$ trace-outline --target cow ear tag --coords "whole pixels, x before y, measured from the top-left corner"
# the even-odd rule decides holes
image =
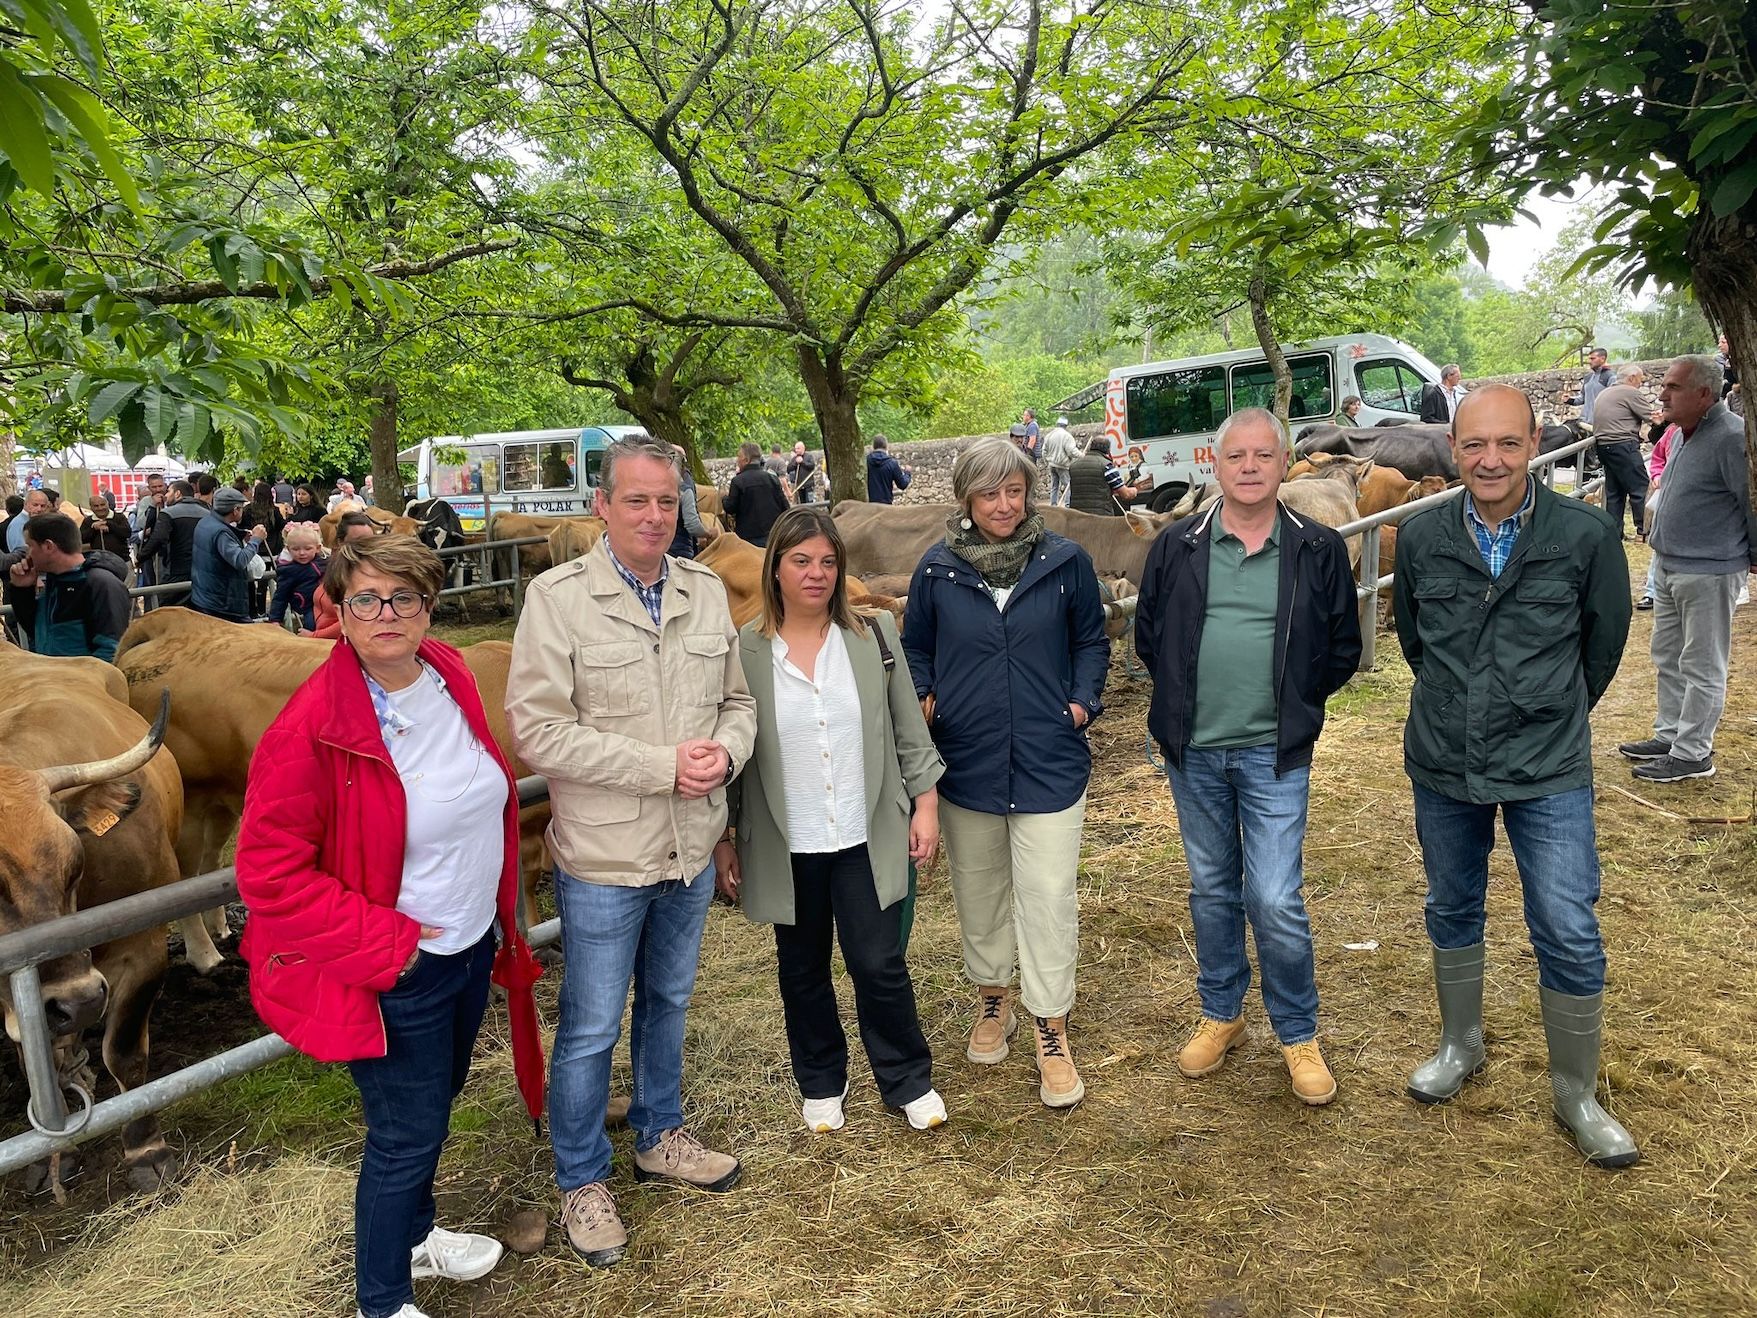
[[[88,823],[86,830],[93,836],[100,837],[104,835],[120,822],[120,816],[113,811],[105,810],[100,814],[93,816]]]

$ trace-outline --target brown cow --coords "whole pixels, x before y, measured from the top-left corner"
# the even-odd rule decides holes
[[[1357,519],[1359,515],[1353,496],[1351,479],[1307,479],[1284,481],[1278,490],[1278,498],[1284,506],[1321,524],[1338,528]],[[1218,483],[1197,483],[1168,515],[1173,518],[1181,518],[1205,508],[1222,495]],[[1358,567],[1361,550],[1361,538],[1359,533],[1345,537],[1352,567]]]
[[[520,539],[533,536],[548,537],[561,523],[573,521],[586,521],[602,528],[602,519],[586,516],[565,517],[507,512],[496,512],[490,520],[487,538],[491,540]],[[544,543],[521,546],[519,552],[521,570],[527,577],[537,575],[555,565],[549,544]]]
[[[126,686],[112,665],[91,659],[42,658],[0,643],[0,934],[27,927],[177,881],[176,843],[184,812],[182,784],[171,753],[161,748],[166,715],[156,700],[153,726],[128,706]],[[62,1076],[91,1090],[93,1078],[79,1043],[82,1032],[103,1018],[103,1062],[121,1090],[136,1088],[147,1080],[149,1017],[167,966],[166,930],[155,927],[41,965],[42,994]],[[129,1122],[122,1134],[130,1185],[154,1190],[177,1169],[153,1116]],[[7,977],[0,984],[8,1035],[20,1038]],[[77,729],[86,764],[67,764],[67,729]],[[70,1155],[63,1154],[58,1172],[66,1177]],[[42,1189],[47,1170],[29,1180]]]
[[[410,517],[392,514],[376,507],[371,507],[352,501],[345,501],[333,511],[325,514],[318,523],[323,544],[326,549],[334,549],[337,531],[342,516],[351,511],[361,511],[387,533],[416,535],[422,530],[421,523]]]
[[[600,517],[580,517],[563,520],[549,532],[549,551],[552,565],[559,566],[582,556],[597,544],[605,529],[605,524]]]
[[[250,758],[259,739],[296,689],[330,655],[332,647],[267,626],[239,626],[174,606],[152,611],[131,623],[118,648],[116,663],[128,683],[128,699],[137,711],[154,709],[164,689],[173,693],[172,718],[166,741],[181,770],[189,813],[176,849],[183,874],[192,876],[218,869],[221,852],[236,827],[241,812]],[[476,678],[494,737],[520,777],[528,772],[517,758],[505,723],[504,698],[511,651],[509,643],[488,641],[463,648],[462,657]],[[533,890],[542,866],[542,832],[548,821],[547,804],[527,807],[521,817],[527,892]],[[221,961],[221,955],[192,919],[183,925],[190,963],[205,974]],[[214,933],[224,937],[223,914]]]
[[[925,552],[945,536],[950,504],[881,505],[844,500],[833,512],[845,542],[851,570],[866,575],[911,575]],[[1144,513],[1133,518],[1100,516],[1072,510],[1037,505],[1048,528],[1080,544],[1092,558],[1096,573],[1102,577],[1123,577],[1137,582],[1141,577],[1153,537],[1171,520],[1169,516]]]
[[[756,618],[761,610],[761,579],[765,551],[734,535],[726,534],[711,541],[697,553],[696,561],[714,571],[724,584],[734,625],[740,627]],[[863,607],[884,609],[900,617],[901,610],[893,599],[873,593],[861,579],[851,575],[847,579],[846,588],[849,600]]]
[[[721,492],[715,485],[698,483],[695,487],[697,497],[698,511],[705,519],[710,515],[716,518],[723,518],[723,505]]]

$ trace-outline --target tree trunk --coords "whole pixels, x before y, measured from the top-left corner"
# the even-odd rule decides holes
[[[397,465],[399,389],[394,381],[380,380],[370,386],[369,393],[372,403],[369,437],[370,460],[375,502],[378,507],[394,514],[400,514],[404,511],[403,483]]]
[[[857,411],[860,386],[845,375],[838,360],[825,361],[816,347],[801,342],[797,348],[800,371],[823,439],[825,466],[830,479],[829,498],[832,504],[847,500],[866,501],[862,436]]]
[[[1263,274],[1253,275],[1248,287],[1248,297],[1253,325],[1259,342],[1274,376],[1275,383],[1272,411],[1286,428],[1288,421],[1292,389],[1291,370],[1281,349],[1267,307],[1267,284]]]
[[[1757,491],[1757,410],[1750,406],[1751,391],[1757,386],[1757,299],[1753,299],[1753,289],[1757,289],[1757,222],[1738,214],[1716,219],[1706,208],[1696,220],[1687,249],[1696,294],[1710,320],[1727,336],[1740,381],[1740,392],[1745,404],[1745,430],[1748,465],[1753,491]]]

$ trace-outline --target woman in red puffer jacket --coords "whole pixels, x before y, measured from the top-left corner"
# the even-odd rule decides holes
[[[368,1135],[356,1197],[356,1292],[361,1318],[419,1318],[411,1280],[422,1275],[474,1280],[492,1269],[502,1253],[498,1241],[435,1227],[432,1185],[453,1102],[463,1085],[492,979],[508,987],[516,1069],[533,1116],[541,1112],[542,1063],[530,990],[537,968],[515,922],[519,890],[517,790],[510,768],[491,735],[476,683],[456,650],[426,637],[444,571],[438,557],[412,537],[386,535],[338,544],[324,583],[340,607],[342,639],[271,724],[253,756],[235,861],[239,892],[249,910],[241,950],[250,967],[252,1000],[265,1023],[316,1060],[346,1062],[361,1094]]]

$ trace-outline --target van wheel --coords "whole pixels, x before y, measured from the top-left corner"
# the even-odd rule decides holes
[[[1188,493],[1188,486],[1183,484],[1174,484],[1154,491],[1149,502],[1149,510],[1155,514],[1163,514],[1167,512]]]

